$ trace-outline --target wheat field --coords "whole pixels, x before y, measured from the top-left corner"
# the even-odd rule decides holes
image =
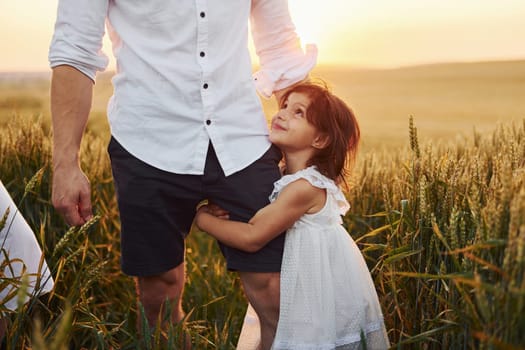
[[[345,72],[327,69],[314,72],[332,84],[334,91],[353,106],[363,128],[364,145],[353,173],[347,195],[352,208],[343,222],[365,256],[375,282],[393,349],[525,349],[525,109],[525,62],[405,67],[401,70]],[[104,99],[112,92],[106,75],[97,83],[93,113],[82,147],[82,165],[92,183],[96,218],[81,228],[68,228],[50,205],[50,138],[47,94],[48,76],[29,79],[2,80],[0,84],[0,177],[36,234],[42,246],[56,282],[54,293],[33,300],[9,316],[10,323],[4,347],[8,349],[176,349],[184,332],[190,332],[195,349],[234,349],[246,307],[237,275],[226,271],[223,259],[214,241],[201,232],[193,231],[188,238],[186,267],[188,278],[183,303],[188,315],[185,329],[173,324],[167,330],[151,329],[151,342],[145,342],[137,335],[136,322],[142,317],[140,305],[136,305],[133,281],[119,272],[119,222],[106,147],[108,133],[104,118]],[[272,101],[262,101],[269,115],[273,112]],[[1,283],[22,283],[2,278]],[[6,311],[0,301],[0,311]]]

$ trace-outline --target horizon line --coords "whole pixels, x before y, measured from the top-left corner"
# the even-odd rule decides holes
[[[374,71],[391,70],[440,65],[467,64],[499,63],[521,62],[525,62],[525,57],[520,58],[498,59],[465,60],[453,60],[405,64],[394,65],[390,66],[370,65],[371,66],[339,62],[323,62],[319,63],[312,69],[321,68],[342,68],[357,71]],[[36,74],[40,75],[50,73],[52,72],[51,67],[46,70],[4,70],[0,69],[0,74],[4,75],[13,74]],[[108,69],[97,74],[115,73],[115,69]],[[254,63],[251,68],[256,69],[260,66]]]

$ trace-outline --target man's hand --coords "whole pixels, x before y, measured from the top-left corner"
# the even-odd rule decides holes
[[[304,79],[286,88],[274,91],[274,96],[278,105],[279,108],[280,106],[281,100],[284,95],[285,95],[287,91],[298,85],[302,83],[309,82],[309,76],[306,76]]]
[[[68,224],[74,226],[82,225],[92,218],[92,210],[90,184],[86,176],[78,166],[67,168],[56,168],[53,175],[52,196],[52,202],[57,211],[61,213]]]

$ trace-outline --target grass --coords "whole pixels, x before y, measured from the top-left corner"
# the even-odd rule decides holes
[[[417,112],[414,118],[393,109],[392,122],[377,126],[377,139],[363,148],[350,183],[348,198],[353,210],[344,219],[345,225],[362,250],[369,265],[381,302],[390,339],[394,348],[435,349],[525,349],[525,144],[525,118],[513,116],[507,121],[491,122],[491,130],[485,128],[482,114],[476,129],[460,128],[445,140],[439,133],[427,135],[428,119],[421,122]],[[28,117],[17,111],[1,118],[4,123],[0,131],[0,172],[2,180],[38,237],[56,282],[54,293],[33,300],[14,313],[9,313],[10,325],[5,345],[6,349],[83,349],[161,349],[160,330],[153,330],[153,344],[142,343],[135,331],[141,308],[136,305],[133,281],[119,272],[119,222],[106,147],[106,125],[90,127],[82,143],[82,166],[92,183],[96,218],[81,228],[68,228],[50,205],[50,142],[48,120],[44,113],[31,112]],[[237,275],[225,271],[224,262],[215,242],[203,233],[194,231],[187,240],[186,268],[188,277],[183,302],[187,315],[187,328],[197,349],[233,349],[241,326],[245,304]],[[347,99],[344,91],[363,99],[381,86],[370,80],[368,87],[364,81],[345,90],[334,83],[334,90]],[[174,324],[164,335],[175,349],[184,331]],[[414,68],[406,78],[413,83],[433,70]],[[475,65],[461,77],[479,75],[483,69]],[[384,72],[386,79],[393,79],[400,71]],[[385,132],[395,123],[400,135]],[[363,113],[366,108],[358,102],[358,115],[375,115]],[[522,99],[515,98],[515,105],[523,110]],[[467,100],[468,91],[463,91],[457,98]],[[517,92],[524,87],[518,84],[511,90]],[[497,74],[489,69],[484,74],[489,76]],[[329,71],[325,71],[327,81],[332,81]],[[392,138],[381,139],[383,131]],[[515,84],[503,79],[502,85]],[[7,311],[0,301],[0,311]],[[445,74],[434,67],[439,76]]]
[[[420,348],[518,349],[524,347],[525,273],[525,121],[520,124],[501,125],[490,135],[477,135],[460,143],[445,145],[420,144],[414,124],[410,124],[410,147],[399,153],[368,153],[361,158],[354,175],[349,199],[353,209],[345,219],[345,224],[362,249],[370,266],[382,304],[390,339],[396,346]],[[136,332],[137,314],[133,281],[119,272],[118,217],[108,162],[103,141],[91,134],[86,135],[82,149],[83,166],[92,181],[96,218],[81,228],[67,228],[49,204],[50,140],[45,128],[29,119],[24,122],[16,121],[0,133],[1,174],[5,185],[19,204],[20,209],[37,234],[56,282],[55,291],[24,306],[11,316],[7,349],[19,349],[44,344],[46,348],[84,348],[113,349],[156,348],[141,344]],[[184,296],[189,331],[198,349],[233,349],[242,320],[245,304],[237,276],[227,272],[215,242],[202,233],[193,231],[187,242],[187,266],[188,280]],[[181,330],[174,326],[170,340]]]
[[[354,213],[371,213],[371,216],[349,216],[348,224],[370,258],[384,309],[388,310],[387,322],[391,338],[397,340],[399,345],[424,343],[427,348],[492,348],[511,349],[525,347],[523,312],[525,305],[525,261],[522,254],[525,244],[525,173],[524,123],[500,126],[490,135],[475,134],[473,138],[454,144],[420,146],[415,125],[410,124],[410,150],[405,154],[390,155],[387,159],[378,159],[377,154],[368,154],[357,173],[355,190],[350,193]]]

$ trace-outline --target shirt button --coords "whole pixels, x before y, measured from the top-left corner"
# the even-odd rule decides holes
[[[200,12],[200,17],[203,18],[205,17],[205,12]]]
[[[206,124],[209,125],[211,124],[211,120],[207,119],[209,120],[206,120]]]
[[[205,56],[205,52],[201,51],[200,53],[200,57],[204,57]]]
[[[208,84],[206,83],[204,83],[203,86],[204,89],[207,89],[208,88]]]

